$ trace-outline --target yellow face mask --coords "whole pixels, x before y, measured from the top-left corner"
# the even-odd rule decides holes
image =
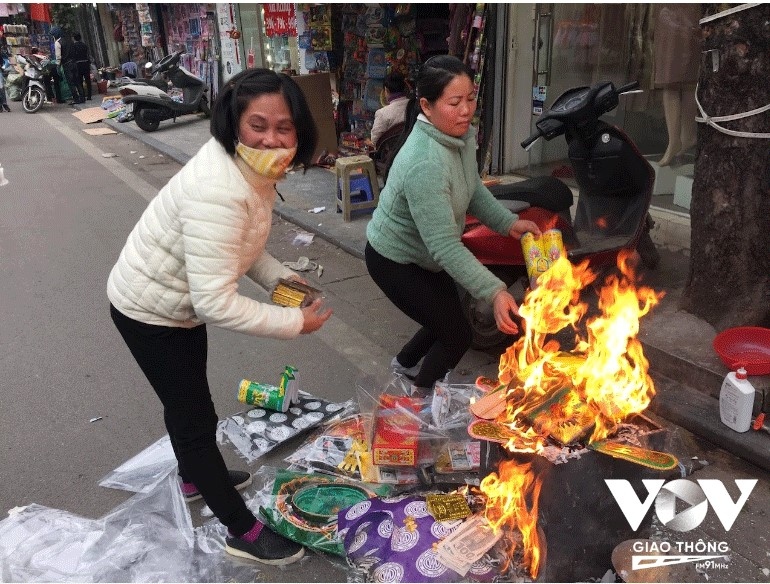
[[[236,152],[246,163],[250,168],[260,175],[272,179],[279,179],[283,177],[287,169],[296,155],[297,148],[283,148],[265,149],[251,148],[239,142],[236,146]]]

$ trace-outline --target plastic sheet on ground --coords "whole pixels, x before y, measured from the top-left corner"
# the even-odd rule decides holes
[[[171,472],[176,469],[177,463],[168,435],[166,435],[109,473],[99,482],[99,486],[135,492],[149,492]]]
[[[88,519],[63,511],[34,504],[11,511],[8,517],[0,522],[0,580],[22,582],[133,582],[252,581],[260,568],[235,562],[223,553],[225,529],[216,519],[198,528],[193,529],[188,507],[182,496],[175,476],[169,475],[147,493],[138,493],[100,519]]]
[[[232,447],[250,463],[271,450],[280,443],[291,438],[303,430],[337,417],[350,415],[356,406],[354,402],[333,403],[318,399],[304,392],[300,392],[300,403],[285,414],[254,408],[234,415],[219,421],[217,438],[220,444]],[[99,486],[134,492],[148,492],[153,489],[170,473],[176,470],[177,464],[168,434],[160,439],[109,473],[99,482]]]

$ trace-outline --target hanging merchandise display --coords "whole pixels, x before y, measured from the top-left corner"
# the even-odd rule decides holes
[[[392,4],[371,5],[345,5],[341,20],[344,39],[344,54],[340,88],[340,115],[342,126],[340,145],[344,152],[351,155],[371,151],[370,133],[374,118],[374,112],[383,106],[383,81],[388,71],[402,73],[410,86],[420,62],[433,54],[446,53],[449,22],[447,5]]]
[[[11,56],[28,53],[31,45],[31,40],[29,34],[29,30],[27,25],[13,24],[6,24],[4,27],[4,34],[8,47]]]
[[[142,26],[139,20],[139,16],[134,4],[127,5],[121,4],[116,4],[114,16],[116,21],[120,27],[120,35],[122,38],[122,46],[120,52],[120,57],[121,63],[130,62],[136,63],[137,67],[142,67],[149,57],[151,59],[152,55],[146,56],[142,40]]]
[[[136,6],[138,19],[140,26],[141,45],[146,48],[154,48],[156,45],[156,34],[150,10],[149,4],[145,3],[137,3]]]
[[[181,4],[161,5],[161,11],[167,43],[167,55],[181,49],[185,51],[180,60],[180,65],[208,84],[211,98],[215,98],[219,83],[218,68],[216,58],[218,48],[214,8],[214,4]]]
[[[297,4],[298,12],[296,18],[298,25],[298,47],[304,50],[304,60],[302,64],[308,73],[318,73],[330,71],[330,63],[329,52],[333,50],[332,29],[332,5]]]

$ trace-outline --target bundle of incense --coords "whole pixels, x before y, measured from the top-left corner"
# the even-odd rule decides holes
[[[281,278],[271,296],[273,302],[279,305],[289,307],[304,307],[309,305],[316,299],[321,297],[321,291],[303,283]]]

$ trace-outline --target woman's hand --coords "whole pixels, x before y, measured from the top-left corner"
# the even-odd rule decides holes
[[[529,232],[533,233],[538,238],[542,233],[537,224],[530,220],[519,219],[514,222],[509,231],[509,236],[519,240],[525,233]]]
[[[322,303],[320,299],[317,299],[308,306],[301,309],[303,314],[304,322],[300,334],[306,334],[311,333],[321,328],[321,327],[329,318],[332,314],[332,310],[328,309],[322,310]]]
[[[518,326],[511,316],[513,314],[518,316],[518,306],[512,295],[507,290],[502,290],[493,298],[493,310],[494,316],[498,329],[502,332],[508,334],[514,334],[518,333]]]

